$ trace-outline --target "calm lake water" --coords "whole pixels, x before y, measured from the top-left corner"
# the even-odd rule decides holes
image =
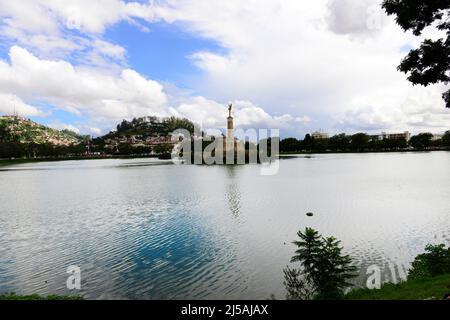
[[[336,236],[361,268],[361,276],[354,281],[357,286],[365,284],[367,267],[375,264],[381,268],[384,281],[395,281],[401,278],[415,256],[429,243],[444,242],[450,245],[450,152],[428,153],[355,154],[319,155],[281,160],[279,174],[272,176],[261,176],[259,165],[233,166],[177,166],[150,159],[78,161],[24,164],[0,167],[0,292],[52,294],[79,294],[89,299],[123,298],[140,299],[267,299],[271,294],[284,299],[283,271],[295,249],[291,242],[296,239],[296,232],[310,225],[326,236]],[[78,292],[66,290],[67,268],[75,264],[82,269],[82,290]],[[306,217],[305,212],[314,211],[314,217]]]

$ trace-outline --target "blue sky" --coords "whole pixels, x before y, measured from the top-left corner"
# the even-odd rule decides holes
[[[207,51],[219,53],[226,51],[213,41],[200,38],[192,34],[183,31],[180,27],[163,22],[155,23],[148,25],[149,31],[143,32],[126,22],[122,22],[109,29],[105,34],[104,38],[108,41],[123,46],[127,51],[127,59],[130,66],[149,78],[164,82],[170,82],[181,88],[188,87],[188,81],[199,72],[198,68],[191,62],[190,56],[197,51]]]
[[[413,87],[396,68],[409,49],[419,46],[421,39],[403,31],[383,11],[376,0],[327,0],[286,2],[281,0],[218,1],[186,0],[163,1],[79,0],[56,1],[50,0],[18,1],[0,0],[0,113],[9,113],[14,105],[20,114],[59,129],[68,128],[78,132],[99,135],[108,132],[121,120],[146,115],[187,117],[206,128],[221,128],[225,126],[227,102],[234,102],[234,114],[237,126],[244,128],[278,128],[283,136],[302,136],[306,133],[320,129],[330,133],[368,131],[423,131],[442,132],[450,127],[450,115],[443,107],[441,96],[443,86]],[[435,38],[442,36],[434,30],[426,30],[424,37]]]
[[[147,78],[166,83],[170,83],[181,89],[187,89],[194,92],[189,86],[190,81],[198,75],[200,69],[193,64],[190,56],[197,51],[206,51],[223,54],[226,50],[213,41],[205,39],[183,31],[179,26],[161,22],[150,24],[144,23],[149,30],[143,31],[127,22],[120,22],[107,30],[103,36],[104,40],[121,46],[126,49],[126,66],[139,71],[139,73]],[[49,104],[42,103],[38,104],[43,111],[51,112],[51,117],[30,117],[34,120],[44,124],[61,123],[73,124],[77,125],[87,120],[83,115],[78,115],[56,108]],[[8,47],[4,47],[1,52],[3,59],[8,59]],[[68,57],[67,61],[74,63],[78,60]]]

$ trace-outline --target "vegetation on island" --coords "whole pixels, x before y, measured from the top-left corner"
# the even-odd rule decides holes
[[[354,289],[347,292],[352,286],[351,281],[357,274],[358,269],[349,255],[345,255],[339,241],[332,237],[324,238],[315,229],[308,228],[298,232],[299,240],[292,242],[298,247],[290,262],[300,264],[298,268],[288,267],[284,269],[284,284],[287,291],[286,299],[291,300],[335,300],[344,299],[357,300],[361,299],[365,300],[416,299],[443,299],[448,297],[450,293],[450,249],[443,244],[433,245],[427,245],[424,253],[418,255],[413,262],[406,281],[398,284],[384,284],[381,289]]]
[[[450,80],[450,5],[450,1],[446,0],[442,1],[406,0],[384,0],[382,6],[388,14],[396,16],[396,22],[401,26],[404,31],[412,31],[415,36],[421,36],[425,28],[430,27],[436,28],[441,31],[445,32],[446,38],[442,38],[435,40],[425,39],[419,48],[411,50],[398,67],[399,71],[409,74],[408,80],[415,85],[420,85],[427,86],[432,84],[441,83],[447,84]],[[450,108],[450,89],[442,94],[447,108]]]
[[[117,130],[109,133],[102,138],[105,139],[120,136],[125,136],[140,135],[145,137],[152,136],[167,136],[174,131],[178,129],[186,129],[191,135],[194,134],[195,128],[195,124],[186,118],[182,118],[170,117],[161,119],[155,116],[134,118],[130,121],[124,120],[116,126]]]

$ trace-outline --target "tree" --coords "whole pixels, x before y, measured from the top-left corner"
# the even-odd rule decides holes
[[[343,297],[345,289],[351,285],[348,281],[356,276],[357,268],[352,265],[352,260],[350,256],[342,254],[342,248],[339,241],[333,237],[324,238],[316,231],[310,228],[306,228],[304,232],[300,231],[298,233],[300,240],[293,243],[298,247],[290,262],[300,262],[302,268],[299,270],[295,270],[288,268],[284,270],[285,276],[285,285],[288,291],[288,299],[313,297],[316,299],[339,299]]]
[[[288,138],[280,141],[280,152],[296,152],[301,151],[301,143],[295,138]]]
[[[122,155],[129,155],[134,154],[134,150],[133,146],[129,143],[120,143],[118,147],[118,153]]]
[[[420,48],[411,50],[398,67],[398,70],[407,74],[409,73],[408,80],[415,85],[417,84],[425,86],[441,82],[447,84],[450,79],[449,75],[450,65],[450,24],[449,20],[450,14],[450,0],[384,0],[382,6],[386,11],[388,15],[396,15],[396,22],[406,31],[411,30],[415,36],[420,36],[425,28],[432,25],[436,25],[439,30],[446,31],[446,39],[442,38],[434,41],[429,39],[424,40]],[[442,94],[447,108],[450,108],[450,89]]]
[[[304,150],[309,151],[311,151],[313,149],[314,145],[314,141],[313,137],[309,134],[306,134],[304,139],[303,142],[303,146]]]
[[[335,151],[344,151],[348,149],[350,144],[351,138],[352,137],[348,136],[344,133],[333,136],[329,140],[329,148]]]
[[[404,149],[408,147],[408,144],[406,139],[404,138],[399,138],[397,139],[386,139],[382,140],[384,144],[385,148],[390,149]]]
[[[450,147],[450,131],[447,131],[444,135],[442,139],[442,142],[443,146]]]
[[[354,134],[351,138],[350,148],[353,150],[362,150],[366,148],[367,148],[370,138],[367,134],[363,133],[356,133],[358,134]]]
[[[181,119],[174,117],[170,117],[163,120],[163,123],[165,127],[165,131],[164,133],[168,135],[169,134],[178,129],[184,129],[188,131],[192,134],[194,134],[195,126],[196,125],[189,120],[185,118]]]
[[[166,143],[164,144],[160,144],[155,146],[153,149],[156,154],[163,155],[171,154],[171,153],[173,149],[173,145],[171,144]]]
[[[417,256],[412,264],[412,268],[408,274],[408,279],[414,279],[432,277],[450,273],[450,248],[447,248],[444,244],[434,245],[426,245],[425,251],[427,252]]]
[[[133,124],[132,123],[127,121],[128,120],[124,120],[119,124],[117,126],[117,130],[118,132],[122,132],[133,128]]]
[[[416,149],[421,150],[425,149],[429,147],[430,147],[433,136],[433,134],[429,133],[422,133],[411,137],[410,142],[411,146]]]
[[[0,142],[6,142],[6,138],[7,134],[6,125],[4,122],[0,121]]]
[[[0,158],[17,158],[22,157],[25,155],[25,151],[23,147],[20,143],[14,142],[8,142],[4,143],[0,143]]]

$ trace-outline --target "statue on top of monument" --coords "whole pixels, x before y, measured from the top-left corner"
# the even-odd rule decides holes
[[[229,103],[228,108],[229,113],[229,117],[232,117],[231,113],[233,105],[231,104],[233,103]]]

